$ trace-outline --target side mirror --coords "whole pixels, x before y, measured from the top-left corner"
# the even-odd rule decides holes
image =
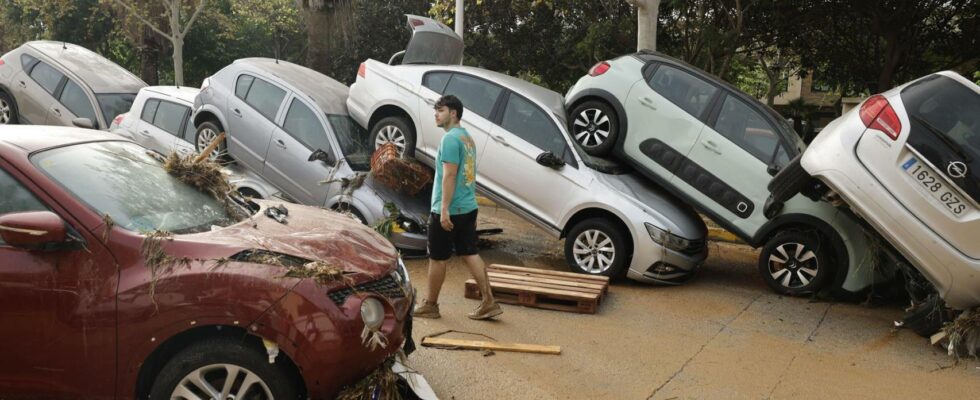
[[[15,247],[36,250],[54,250],[68,241],[67,229],[64,221],[51,211],[41,211],[39,212],[24,212],[7,214],[0,217],[0,236],[6,244]]]
[[[389,59],[388,64],[389,65],[396,65],[395,63],[399,58],[403,57],[407,50],[403,50],[396,53]]]
[[[81,128],[90,129],[95,129],[95,124],[91,119],[87,118],[76,118],[72,120],[72,124],[77,127]]]
[[[321,161],[329,166],[333,166],[336,164],[336,160],[334,159],[333,155],[321,149],[317,149],[309,156],[308,161],[310,162],[317,161]]]
[[[536,160],[539,164],[553,169],[560,169],[566,164],[563,160],[551,152],[545,152],[539,155]]]
[[[774,164],[772,164],[767,167],[767,173],[771,176],[773,177],[778,174],[781,169],[778,165]]]

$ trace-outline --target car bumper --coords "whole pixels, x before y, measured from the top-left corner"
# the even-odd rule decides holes
[[[627,272],[627,277],[638,282],[669,285],[678,285],[687,281],[700,269],[708,255],[708,249],[706,243],[701,249],[688,253],[667,249],[656,243],[648,236],[642,236],[640,240],[635,240],[634,249],[632,262]],[[646,235],[645,227],[641,234]]]
[[[348,99],[346,103],[349,115],[361,126],[369,129],[368,123],[370,117],[369,115],[368,104],[374,104],[375,99],[364,89],[365,84],[361,82],[356,82],[350,86]]]
[[[393,232],[389,239],[396,248],[407,250],[425,251],[427,248],[428,239],[426,234],[422,233],[397,232]]]
[[[849,205],[853,211],[869,223],[931,282],[935,285],[938,292],[952,308],[963,309],[980,305],[980,260],[971,259],[954,248],[906,209],[864,166],[858,159],[854,150],[864,129],[855,127],[856,114],[851,114],[835,125],[824,129],[821,134],[804,153],[801,164],[808,173],[825,183]]]

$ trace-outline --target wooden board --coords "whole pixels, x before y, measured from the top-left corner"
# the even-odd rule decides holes
[[[544,270],[495,264],[488,267],[488,274],[494,296],[501,303],[564,311],[583,313],[596,313],[602,297],[608,292],[608,277],[583,275],[568,272]],[[465,284],[465,297],[473,299],[481,299],[482,295],[475,281],[471,278]]]
[[[560,346],[541,345],[513,343],[505,343],[489,341],[480,341],[453,339],[434,337],[424,337],[421,342],[421,346],[440,346],[453,347],[462,349],[485,350],[529,353],[559,355],[562,352]]]

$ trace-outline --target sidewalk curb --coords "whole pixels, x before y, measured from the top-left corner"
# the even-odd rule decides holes
[[[723,242],[739,244],[746,244],[735,235],[723,229],[714,227],[708,227],[708,240],[711,241]]]

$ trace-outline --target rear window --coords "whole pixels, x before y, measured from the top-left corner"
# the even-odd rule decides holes
[[[122,94],[97,94],[96,97],[102,112],[105,121],[112,121],[115,116],[125,113],[129,111],[136,97],[136,93],[124,93]]]
[[[442,33],[430,32],[416,32],[406,48],[406,52],[403,60],[403,64],[425,64],[448,65],[456,65],[461,64],[463,52],[463,43],[457,38]]]
[[[980,94],[953,79],[940,75],[936,75],[932,78],[928,78],[905,89],[902,93],[902,99],[906,106],[908,112],[911,116],[920,118],[957,144],[972,158],[980,158]]]

